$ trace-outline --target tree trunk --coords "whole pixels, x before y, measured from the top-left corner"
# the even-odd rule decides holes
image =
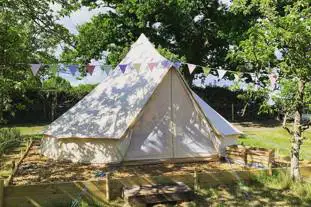
[[[291,157],[291,176],[292,180],[296,181],[300,181],[301,179],[299,167],[299,163],[300,147],[302,143],[302,126],[301,126],[303,106],[304,96],[305,81],[301,80],[299,80],[298,85],[298,94],[296,102],[295,113],[294,126],[292,142]]]

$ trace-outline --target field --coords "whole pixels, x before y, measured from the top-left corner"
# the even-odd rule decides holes
[[[288,133],[280,126],[271,123],[271,125],[265,124],[265,125],[249,123],[242,123],[234,125],[238,128],[243,131],[244,135],[239,139],[239,143],[244,145],[260,147],[269,148],[274,148],[279,156],[289,159],[290,151],[290,137]],[[310,129],[305,132],[304,136],[307,138],[301,147],[301,159],[311,161],[311,131]]]

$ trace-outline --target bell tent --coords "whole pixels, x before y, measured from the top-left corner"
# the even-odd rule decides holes
[[[56,160],[70,160],[74,162],[99,163],[117,163],[135,161],[157,162],[166,160],[175,161],[182,161],[205,160],[216,158],[223,152],[226,146],[235,144],[240,132],[191,90],[177,69],[170,62],[160,55],[146,37],[142,34],[132,46],[125,58],[121,62],[106,78],[103,82],[74,106],[48,126],[45,132],[41,147],[42,154]]]

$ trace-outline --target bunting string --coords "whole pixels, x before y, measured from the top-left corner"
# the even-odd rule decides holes
[[[108,75],[113,69],[111,65],[103,64],[91,63],[84,65],[73,64],[63,63],[47,64],[39,63],[34,64],[20,63],[19,62],[11,65],[29,65],[33,74],[36,75],[40,69],[40,68],[48,66],[57,66],[56,70],[60,67],[59,71],[75,76],[79,69],[80,68],[84,67],[86,72],[93,76],[93,74],[96,66],[100,66],[101,69]],[[194,72],[196,68],[200,67],[205,75],[209,75],[212,69],[210,67],[189,63],[178,61],[171,61],[166,59],[161,61],[151,61],[146,64],[147,68],[152,72],[159,66],[163,68],[168,68],[172,66],[178,70],[184,65],[188,68],[190,75]],[[258,84],[260,75],[259,73],[247,72],[234,71],[230,70],[218,69],[214,69],[217,73],[219,80],[224,78],[228,72],[233,74],[236,81],[240,81],[244,74],[248,74],[255,83]],[[142,70],[142,66],[146,62],[137,62],[133,63],[122,63],[117,66],[123,74],[130,68],[132,68],[139,72]],[[277,74],[271,73],[266,75],[269,79],[271,84],[271,88],[275,89],[278,78]],[[6,66],[1,64],[0,64],[0,66]]]

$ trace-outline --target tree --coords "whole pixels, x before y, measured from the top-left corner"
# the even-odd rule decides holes
[[[304,139],[303,132],[309,127],[310,123],[302,123],[302,114],[305,103],[306,87],[307,83],[311,81],[311,7],[310,2],[301,0],[295,1],[280,1],[276,2],[271,0],[265,1],[259,1],[255,0],[247,1],[233,0],[232,11],[238,12],[248,13],[256,9],[261,15],[253,25],[247,32],[246,39],[240,41],[238,47],[233,50],[230,58],[235,60],[246,67],[249,71],[269,72],[273,66],[277,66],[280,70],[279,75],[285,79],[292,79],[296,89],[293,96],[290,100],[292,107],[288,109],[295,113],[293,129],[291,129],[286,125],[283,127],[288,131],[291,136],[291,176],[293,180],[300,181],[299,162],[300,147]],[[281,57],[277,57],[273,54],[277,51],[281,53]]]
[[[13,94],[18,94],[23,98],[23,93],[27,87],[40,87],[40,81],[38,77],[33,77],[28,63],[32,63],[43,62],[48,63],[55,62],[56,59],[53,55],[53,50],[60,41],[64,41],[69,42],[68,30],[56,23],[56,19],[50,8],[52,1],[46,0],[16,0],[12,1],[8,0],[2,0],[0,3],[0,95],[0,123],[5,122],[4,117],[4,113],[9,113],[13,115],[15,111],[23,107],[20,105],[14,105],[11,98]],[[40,71],[39,75],[44,74]],[[60,0],[55,2],[63,2]]]
[[[136,40],[141,33],[145,33],[156,46],[168,49],[173,53],[179,56],[184,56],[188,62],[215,67],[224,66],[226,54],[229,45],[225,36],[224,28],[225,6],[221,4],[216,0],[206,0],[202,1],[194,0],[170,0],[166,1],[150,0],[146,1],[136,0],[129,0],[125,1],[115,0],[95,1],[85,0],[81,1],[77,0],[73,0],[72,3],[76,3],[73,9],[77,9],[83,5],[92,8],[106,8],[108,12],[100,14],[92,18],[91,22],[85,24],[79,27],[79,33],[74,39],[73,47],[67,47],[62,56],[64,61],[86,64],[93,58],[98,59],[103,57],[103,51],[108,51],[107,62],[115,66],[120,60],[124,52],[124,48],[128,48],[132,42]],[[194,78],[189,73],[184,73],[188,79]],[[70,12],[69,8],[64,10]]]

